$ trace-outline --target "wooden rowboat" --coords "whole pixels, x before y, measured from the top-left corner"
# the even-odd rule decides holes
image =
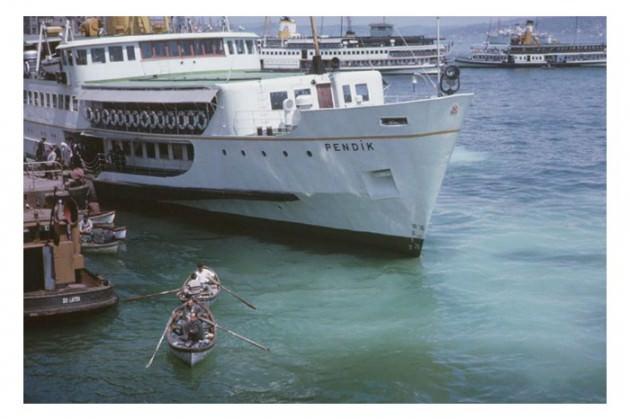
[[[205,304],[209,307],[217,298],[221,291],[220,281],[218,285],[211,282],[201,282],[199,277],[193,278],[190,275],[184,282],[180,290],[176,295],[180,301],[184,302],[193,297],[197,301]],[[218,276],[215,276],[215,281],[219,281]]]
[[[81,248],[83,252],[88,253],[113,254],[117,253],[119,249],[121,242],[117,240],[101,243],[92,242],[88,241],[81,244]]]
[[[115,211],[108,211],[104,212],[101,212],[96,214],[92,214],[87,217],[92,221],[93,224],[113,224],[115,219],[116,213]]]
[[[201,329],[199,339],[193,339],[192,337],[190,322],[185,318],[189,315],[190,310],[186,305],[173,311],[167,327],[166,336],[170,351],[175,356],[191,367],[205,359],[214,347],[217,337],[214,317],[210,310],[203,304],[194,303],[193,309],[201,320],[198,321],[198,325]]]
[[[127,226],[115,226],[112,224],[95,224],[93,227],[93,231],[99,229],[111,233],[112,237],[113,237],[117,240],[125,240],[127,233]]]

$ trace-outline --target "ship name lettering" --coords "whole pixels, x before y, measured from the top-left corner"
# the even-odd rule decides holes
[[[343,143],[325,143],[325,151],[334,151],[338,152],[345,151],[350,151],[354,152],[361,151],[375,151],[373,142],[367,142],[359,141],[361,142]]]

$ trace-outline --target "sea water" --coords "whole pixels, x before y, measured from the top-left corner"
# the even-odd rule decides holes
[[[349,253],[305,237],[286,238],[212,229],[189,217],[170,212],[133,210],[120,212],[116,222],[129,226],[127,248],[117,256],[88,256],[88,267],[113,281],[120,298],[177,288],[199,259],[216,268],[226,286],[255,304],[257,310],[251,310],[224,292],[212,308],[219,323],[272,348],[266,353],[220,331],[212,355],[192,369],[171,355],[164,343],[150,369],[145,368],[177,299],[172,295],[126,303],[96,315],[82,315],[64,322],[25,328],[24,342],[24,401],[31,402],[606,402],[606,97],[606,69],[463,69],[462,90],[476,93],[467,115],[428,229],[422,258],[401,258],[375,251]],[[411,76],[386,77],[388,95],[412,95]],[[430,89],[421,79],[415,94]]]

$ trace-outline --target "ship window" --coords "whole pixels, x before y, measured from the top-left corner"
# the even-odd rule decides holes
[[[369,101],[369,93],[367,84],[363,83],[359,84],[356,84],[355,87],[356,95],[362,97],[363,101]]]
[[[167,47],[166,47],[168,54],[168,56],[173,57],[179,57],[179,50],[178,46],[177,41],[168,41],[167,43]]]
[[[182,144],[172,144],[173,159],[176,160],[183,160],[183,149]]]
[[[343,85],[342,90],[343,88],[344,102],[347,103],[351,103],[352,101],[352,96],[351,92],[350,85]]]
[[[121,141],[122,145],[122,148],[125,155],[130,156],[131,154],[131,145],[129,141]]]
[[[79,65],[87,65],[87,51],[83,49],[79,49],[77,50],[76,51],[76,64]]]
[[[32,93],[31,91],[27,91],[27,102],[28,104],[32,104],[33,103],[32,98]]]
[[[227,43],[229,55],[233,55],[234,53],[234,48],[233,41],[229,40],[231,41],[227,41]]]
[[[51,103],[50,99],[50,95],[51,94],[47,93],[45,95],[45,102],[44,107],[50,107],[50,103]]]
[[[311,91],[308,87],[307,89],[297,89],[294,91],[294,95],[296,98],[303,95],[311,95]]]
[[[67,50],[63,52],[66,57],[68,65],[71,66],[73,65],[73,59],[72,52],[71,50]]]
[[[288,98],[288,95],[286,91],[283,91],[279,92],[270,92],[271,108],[273,110],[279,110],[284,109],[282,105],[284,100]]]
[[[185,145],[186,149],[186,153],[187,160],[192,161],[194,158],[194,149],[192,145],[193,144],[187,144]]]
[[[159,158],[162,159],[168,160],[169,159],[168,144],[166,143],[159,143],[158,147],[159,149]]]
[[[221,39],[220,39],[213,40],[213,42],[216,55],[217,54],[225,55],[224,50],[223,40]]]
[[[128,46],[126,47],[127,55],[127,60],[130,61],[134,61],[135,59],[135,50],[134,46]]]
[[[123,61],[123,51],[121,46],[111,46],[108,48],[109,54],[109,61],[112,62],[118,62]]]
[[[194,54],[198,56],[204,55],[202,40],[194,40],[193,43],[194,50]]]
[[[24,103],[25,104],[29,103],[28,102],[28,94],[26,90],[23,91],[24,95],[23,97]]]
[[[238,40],[236,41],[237,53],[240,54],[244,54],[245,52],[245,48],[244,41],[242,40]]]
[[[76,96],[73,96],[71,97],[72,101],[72,111],[78,111],[79,109],[78,101]]]
[[[140,142],[134,142],[134,155],[137,157],[143,157],[143,144]]]
[[[150,43],[146,42],[144,42],[140,44],[141,48],[141,55],[143,59],[150,58],[154,57],[153,56],[153,50]]]
[[[57,96],[58,95],[54,94],[52,96],[52,106],[53,108],[57,108]]]
[[[65,95],[64,98],[64,109],[68,111],[70,110],[70,99],[69,95]]]
[[[192,48],[193,44],[191,40],[185,40],[180,42],[180,52],[182,57],[187,57],[192,55]]]
[[[256,51],[255,46],[252,40],[247,40],[246,43],[249,54],[254,54]]]
[[[153,50],[155,57],[166,57],[167,55],[167,44],[164,42],[154,42],[153,45]]]
[[[104,48],[92,48],[91,51],[91,59],[92,63],[105,63],[106,61]]]
[[[155,159],[156,155],[155,151],[155,147],[154,143],[147,142],[146,144],[145,142],[146,154],[147,158]]]

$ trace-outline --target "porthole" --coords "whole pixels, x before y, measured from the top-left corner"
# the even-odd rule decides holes
[[[267,156],[266,152],[264,151],[265,150],[261,151],[261,153],[265,158]]]
[[[310,157],[312,157],[312,152],[311,151],[307,151],[306,154]]]
[[[241,150],[241,152],[242,156],[246,156],[246,152],[243,150]]]
[[[223,149],[222,152],[224,156],[228,154],[227,153],[225,149]]]
[[[286,157],[288,157],[288,153],[285,151],[283,151],[283,155]]]

